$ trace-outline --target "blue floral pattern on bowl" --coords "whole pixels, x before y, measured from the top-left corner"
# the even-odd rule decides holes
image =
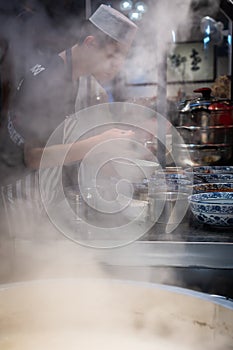
[[[191,167],[187,168],[184,170],[184,174],[195,184],[201,183],[228,182],[232,182],[233,184],[233,166],[201,166],[199,167]]]
[[[233,226],[233,192],[209,192],[207,193],[200,193],[194,194],[188,197],[190,208],[195,218],[200,222],[211,225],[220,226]]]
[[[233,202],[232,205],[225,205],[211,204],[209,203],[205,204],[190,202],[190,209],[196,212],[214,213],[225,214],[233,214]]]
[[[218,191],[220,192],[214,192],[200,193],[194,194],[189,197],[189,200],[193,202],[201,202],[204,204],[208,204],[206,203],[213,204],[232,204],[233,206],[233,192],[224,192]]]
[[[160,172],[161,173],[156,173],[150,177],[148,185],[149,187],[149,193],[151,194],[155,194],[158,192],[165,192],[169,191],[174,192],[182,192],[190,194],[192,193],[192,183],[185,175],[181,174],[168,174]]]
[[[208,174],[213,174],[218,173],[222,174],[225,173],[229,174],[233,174],[233,166],[195,166],[193,167],[189,167],[185,169],[185,174],[190,173]]]
[[[201,223],[210,225],[215,226],[219,226],[228,227],[233,226],[233,215],[215,215],[211,214],[209,215],[205,213],[197,212],[193,211],[193,214],[197,220]]]

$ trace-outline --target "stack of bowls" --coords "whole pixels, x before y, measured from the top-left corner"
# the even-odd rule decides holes
[[[188,198],[191,211],[195,219],[204,224],[215,226],[232,227],[233,225],[233,166],[201,166],[199,167],[192,167],[185,169],[185,173],[189,179],[193,181],[193,193]]]
[[[185,174],[177,173],[172,173],[164,171],[158,171],[152,176],[151,176],[148,183],[149,193],[151,195],[155,195],[160,192],[182,192],[186,193],[190,192],[191,181],[189,180]]]

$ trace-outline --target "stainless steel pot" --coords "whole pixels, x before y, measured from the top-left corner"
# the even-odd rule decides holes
[[[219,126],[211,126],[207,128],[205,128],[197,126],[189,126],[177,127],[177,129],[186,144],[201,145],[216,145],[225,146],[232,144],[233,140],[233,125],[227,126],[221,125],[217,125]]]
[[[176,156],[177,163],[183,166],[190,165],[203,165],[228,164],[232,157],[233,145],[233,105],[231,101],[227,99],[218,99],[212,96],[211,95],[211,89],[207,88],[202,88],[193,91],[202,94],[202,97],[197,97],[193,99],[182,101],[179,106],[179,114],[176,127],[181,138],[173,137],[173,149]],[[187,152],[188,149],[191,158],[186,162],[186,157],[181,154]]]
[[[199,166],[203,165],[226,164],[230,164],[233,154],[233,149],[232,145],[218,145],[220,144],[212,145],[205,145],[185,144],[181,143],[179,144],[174,144],[173,152],[173,156],[177,164],[184,166]],[[188,157],[187,155],[188,152]]]
[[[228,99],[221,99],[211,96],[211,88],[201,88],[193,91],[196,93],[200,93],[203,95],[192,99],[181,101],[178,107],[178,113],[179,111],[177,126],[197,126],[205,128],[210,126],[225,125],[233,125],[233,103]]]
[[[0,321],[1,327],[0,348],[13,350],[24,349],[48,350],[55,348],[60,350],[77,348],[88,349],[105,349],[111,345],[111,349],[127,349],[132,348],[148,350],[158,348],[189,350],[196,349],[197,345],[202,349],[232,349],[233,339],[233,303],[224,299],[181,288],[155,284],[125,281],[103,280],[84,280],[63,279],[59,280],[37,281],[5,285],[0,288]]]

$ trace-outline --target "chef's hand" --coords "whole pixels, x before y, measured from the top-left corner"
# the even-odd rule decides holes
[[[101,139],[106,140],[110,139],[123,138],[133,138],[135,134],[132,130],[125,130],[116,128],[112,128],[112,129],[106,131],[101,134]]]

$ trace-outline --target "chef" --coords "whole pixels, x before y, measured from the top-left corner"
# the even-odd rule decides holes
[[[83,25],[78,43],[72,47],[72,81],[77,84],[77,94],[75,104],[75,113],[88,107],[109,102],[109,95],[104,87],[114,78],[121,68],[130,49],[137,30],[137,26],[125,16],[111,7],[102,4],[89,19]],[[66,119],[65,124],[64,142],[67,143],[75,125],[77,128],[77,119],[81,118],[82,113],[77,116],[75,122],[73,116]],[[69,181],[66,176],[66,183],[74,184],[75,179],[77,179],[77,170],[76,166],[66,167],[66,175],[68,174]],[[113,122],[111,112],[101,116],[100,124],[104,122]],[[89,164],[88,171],[85,171],[85,177],[90,174],[91,168],[91,164]],[[65,51],[61,55],[65,61],[66,59]],[[97,133],[94,129],[93,134]],[[79,123],[83,123],[82,119]]]
[[[46,166],[51,169],[51,176],[54,176],[54,171],[60,164],[63,155],[70,149],[65,160],[65,165],[82,159],[85,154],[94,146],[102,141],[114,138],[132,137],[134,132],[112,128],[92,137],[75,142],[72,146],[64,143],[64,130],[60,128],[60,136],[56,143],[45,148],[46,142],[55,129],[64,121],[67,112],[70,108],[71,97],[66,93],[70,92],[66,72],[66,56],[62,52],[60,56],[52,54],[46,50],[37,50],[34,46],[33,54],[27,64],[29,68],[18,82],[11,103],[0,146],[1,152],[1,167],[3,176],[1,180],[1,198],[4,211],[13,235],[22,228],[32,235],[30,221],[35,227],[35,215],[39,220],[43,210],[40,194],[38,171],[42,154],[46,160]],[[77,82],[81,76],[92,76],[100,83],[111,80],[120,68],[123,60],[129,49],[137,29],[136,25],[117,11],[102,4],[90,18],[87,24],[91,29],[81,42],[71,48],[72,55],[73,81]],[[46,200],[51,201],[56,201],[56,183],[53,184],[54,191],[48,193]],[[75,108],[83,108],[80,87],[80,94],[76,97],[76,107],[80,102],[80,107]],[[114,32],[108,32],[113,22]]]

